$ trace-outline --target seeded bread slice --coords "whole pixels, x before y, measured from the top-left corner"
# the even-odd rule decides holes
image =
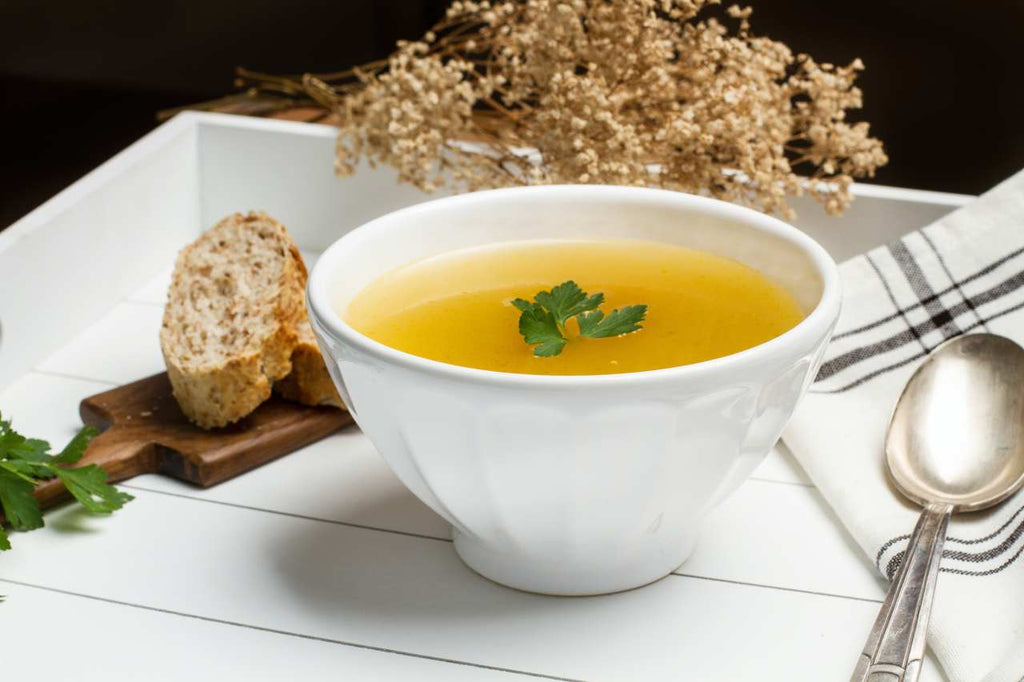
[[[178,255],[159,338],[175,397],[188,419],[205,428],[223,426],[245,417],[270,396],[272,384],[288,375],[292,368],[292,356],[299,339],[299,327],[309,324],[303,299],[307,273],[299,253],[283,225],[261,212],[235,214],[222,220]]]
[[[293,351],[291,359],[293,369],[289,375],[274,385],[274,390],[286,399],[313,406],[328,405],[345,409],[331,379],[309,323],[305,322],[298,327],[298,342]]]

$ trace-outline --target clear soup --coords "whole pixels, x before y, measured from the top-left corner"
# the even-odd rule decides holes
[[[781,286],[753,268],[724,257],[659,242],[612,240],[604,241],[514,242],[455,251],[406,265],[383,275],[364,288],[339,314],[358,332],[395,349],[445,363],[500,372],[551,375],[596,375],[660,369],[704,361],[735,353],[772,339],[797,325],[804,317],[794,298]],[[570,279],[588,293],[605,293],[604,312],[630,304],[647,304],[647,314],[641,330],[618,337],[595,339],[579,337],[574,319],[567,324],[568,345],[555,357],[536,357],[517,329],[520,313],[510,302],[517,297],[526,299]]]

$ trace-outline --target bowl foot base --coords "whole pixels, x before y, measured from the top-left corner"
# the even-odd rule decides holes
[[[582,564],[578,559],[539,558],[513,552],[497,550],[468,535],[453,530],[454,547],[459,558],[471,569],[482,576],[501,585],[532,593],[561,596],[586,596],[608,594],[634,589],[657,581],[673,572],[691,555],[695,545],[695,538],[685,539],[676,545],[675,551],[639,552],[625,558],[612,552],[604,556],[615,558],[615,563],[596,559]]]

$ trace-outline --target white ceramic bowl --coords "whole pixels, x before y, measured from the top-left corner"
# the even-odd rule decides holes
[[[820,246],[796,229],[770,216],[711,199],[655,189],[583,185],[529,187],[466,194],[420,204],[377,218],[341,238],[322,255],[309,278],[308,299],[312,321],[334,381],[357,422],[404,484],[452,525],[456,551],[468,566],[496,582],[534,592],[567,595],[608,593],[637,587],[661,578],[680,566],[693,550],[703,515],[750,474],[770,450],[814,375],[840,310],[840,287],[835,263]],[[375,277],[406,263],[452,250],[509,240],[643,238],[719,253],[752,266],[784,285],[803,307],[807,318],[785,334],[743,352],[701,363],[654,371],[596,376],[546,376],[500,373],[450,365],[402,353],[365,337],[345,323],[336,312]]]

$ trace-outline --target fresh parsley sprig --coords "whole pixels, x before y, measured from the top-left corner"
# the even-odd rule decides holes
[[[106,472],[95,464],[77,468],[65,468],[80,461],[89,442],[97,433],[93,427],[85,427],[56,455],[50,453],[50,444],[44,440],[26,438],[12,429],[10,422],[0,419],[0,506],[7,521],[14,530],[32,530],[43,526],[43,518],[37,500],[32,496],[37,482],[57,476],[71,493],[90,513],[109,514],[134,498],[130,495],[118,490],[106,481]],[[0,550],[11,549],[9,537],[0,523]]]
[[[534,345],[534,355],[538,357],[558,356],[567,344],[566,325],[569,319],[576,318],[580,336],[588,338],[604,338],[618,336],[639,330],[647,312],[647,305],[632,305],[614,310],[606,316],[598,307],[604,302],[604,293],[589,295],[571,279],[554,287],[549,291],[542,291],[535,295],[532,302],[521,298],[514,299],[512,303],[521,313],[519,321],[519,331],[527,344]]]

